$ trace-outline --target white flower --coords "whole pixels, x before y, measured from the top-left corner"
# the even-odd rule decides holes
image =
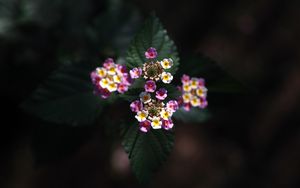
[[[153,117],[152,120],[151,125],[153,129],[161,129],[162,123],[162,122],[159,117]]]
[[[140,99],[143,103],[147,103],[151,101],[151,97],[150,93],[145,92],[141,92],[143,93],[140,93]]]
[[[139,111],[135,117],[139,122],[141,122],[145,121],[148,115],[148,112],[146,111]]]
[[[162,59],[164,60],[160,62],[160,63],[163,68],[164,69],[168,69],[172,67],[173,65],[173,61],[170,57],[169,59]]]
[[[163,83],[170,83],[172,81],[173,77],[171,74],[172,73],[164,72],[161,74],[161,79]]]

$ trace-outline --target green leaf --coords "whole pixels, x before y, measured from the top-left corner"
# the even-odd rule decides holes
[[[202,110],[202,109],[192,107],[190,110],[191,111],[186,111],[182,108],[178,109],[173,115],[173,118],[177,119],[175,120],[180,120],[186,123],[202,123],[208,120],[211,116],[207,109]]]
[[[173,147],[174,139],[174,133],[170,131],[166,131],[162,129],[158,130],[152,130],[147,133],[141,132],[137,124],[130,124],[124,129],[123,134],[123,146],[129,157],[132,169],[138,180],[142,183],[147,183],[152,177],[154,172],[156,172],[161,165],[165,162],[169,155]]]
[[[158,18],[153,14],[148,20],[147,19],[141,29],[133,40],[127,52],[126,62],[128,67],[131,68],[137,67],[141,67],[144,62],[146,61],[144,53],[150,47],[156,48],[158,55],[157,60],[161,60],[164,58],[172,58],[174,63],[173,67],[167,71],[170,72],[174,75],[178,68],[179,63],[179,59],[176,47],[173,41],[168,36],[166,31],[161,23]]]
[[[69,124],[74,126],[92,124],[100,113],[106,103],[101,99],[93,94],[93,87],[90,78],[90,73],[94,68],[94,66],[84,62],[67,65],[64,65],[56,71],[41,85],[34,92],[30,98],[21,105],[21,108],[38,117],[44,120],[60,124]]]

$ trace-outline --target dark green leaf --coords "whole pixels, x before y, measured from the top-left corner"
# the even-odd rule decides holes
[[[93,94],[93,87],[90,78],[90,73],[94,68],[94,67],[85,62],[68,65],[64,65],[56,71],[40,86],[37,89],[28,100],[21,105],[22,108],[44,120],[61,124],[70,124],[74,126],[92,124],[103,108],[105,104],[103,100]]]
[[[187,123],[200,123],[204,122],[210,118],[211,116],[207,109],[202,110],[202,109],[192,107],[190,110],[191,111],[186,111],[182,108],[178,109],[173,115],[173,116],[176,120],[180,120]]]
[[[147,183],[152,177],[154,172],[157,171],[160,166],[165,162],[173,147],[174,137],[174,133],[169,131],[161,130],[163,129],[157,130],[152,130],[147,133],[140,132],[137,124],[131,124],[124,129],[123,134],[123,146],[126,152],[128,153],[132,169],[138,180],[142,183]]]
[[[127,52],[127,66],[130,68],[137,67],[141,67],[146,60],[144,54],[149,47],[153,47],[157,49],[158,55],[157,60],[161,60],[164,58],[172,58],[174,62],[173,67],[168,71],[175,75],[178,68],[179,63],[179,59],[176,47],[173,41],[168,36],[166,31],[163,27],[158,18],[153,15],[147,20],[146,20],[143,26],[134,39],[131,44]]]

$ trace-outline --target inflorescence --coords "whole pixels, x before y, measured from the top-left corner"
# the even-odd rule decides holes
[[[174,125],[171,118],[173,114],[178,108],[178,104],[176,100],[171,100],[165,103],[165,99],[167,98],[168,92],[165,88],[157,88],[156,82],[161,81],[166,84],[168,84],[172,81],[173,77],[171,73],[164,71],[173,67],[173,61],[169,58],[164,59],[161,61],[155,60],[157,57],[157,53],[156,49],[151,47],[145,52],[145,56],[148,61],[144,63],[142,67],[137,67],[130,70],[130,74],[132,79],[136,79],[140,77],[144,78],[146,81],[144,87],[144,91],[140,93],[138,100],[133,101],[130,105],[131,110],[136,113],[135,118],[139,121],[140,130],[143,132],[148,132],[151,128],[155,129],[159,129],[163,128],[167,130],[171,129]]]
[[[191,78],[187,75],[183,75],[181,79],[182,84],[183,85],[178,87],[182,94],[178,101],[179,105],[183,107],[185,111],[189,111],[191,107],[198,107],[202,109],[206,107],[208,104],[206,97],[207,97],[207,89],[205,86],[205,80],[201,78],[197,78],[193,77]]]

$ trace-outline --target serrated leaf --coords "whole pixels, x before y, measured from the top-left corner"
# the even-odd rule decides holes
[[[178,109],[173,115],[173,117],[174,119],[182,121],[186,123],[202,123],[209,119],[211,116],[207,109],[202,110],[204,109],[194,108],[193,107],[189,110],[191,111],[186,111],[182,108]]]
[[[147,133],[142,133],[139,129],[137,123],[132,125],[127,126],[123,133],[123,146],[129,157],[132,169],[138,180],[142,183],[147,183],[153,177],[153,173],[157,171],[160,166],[166,161],[173,147],[174,139],[174,133],[169,131],[161,130],[163,129],[157,130],[152,130]]]
[[[131,44],[127,52],[126,62],[128,67],[131,68],[137,67],[141,67],[144,62],[146,61],[144,53],[150,47],[156,48],[158,55],[157,60],[161,60],[164,58],[172,58],[174,64],[171,69],[167,70],[174,75],[178,68],[179,63],[179,59],[176,47],[173,41],[168,36],[166,31],[161,23],[158,18],[153,14],[148,20],[146,20],[140,31],[139,31],[134,39]]]
[[[69,124],[74,126],[92,124],[99,114],[106,103],[101,99],[93,94],[93,87],[90,78],[90,73],[94,67],[85,62],[77,63],[68,65],[64,65],[56,71],[41,85],[36,89],[30,98],[21,105],[22,108],[32,114],[35,115],[44,120],[60,124]]]

